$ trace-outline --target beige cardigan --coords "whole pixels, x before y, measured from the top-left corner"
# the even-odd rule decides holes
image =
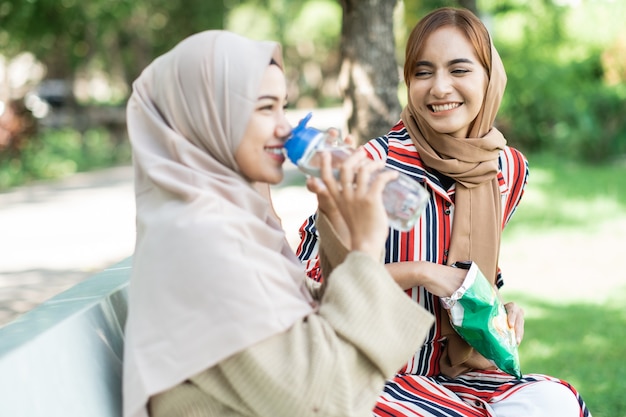
[[[392,377],[421,346],[433,322],[433,317],[404,293],[387,272],[383,264],[360,252],[348,252],[332,232],[332,227],[320,216],[319,227],[326,268],[333,269],[322,288],[312,288],[321,301],[319,310],[291,327],[288,331],[273,336],[225,360],[164,393],[152,397],[149,404],[152,417],[195,416],[215,416],[224,417],[245,416],[300,417],[315,416],[331,417],[370,416],[386,379]]]

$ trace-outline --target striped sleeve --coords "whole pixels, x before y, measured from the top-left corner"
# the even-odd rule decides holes
[[[316,220],[316,213],[307,218],[299,229],[300,243],[296,250],[296,255],[303,265],[306,273],[308,277],[318,282],[322,282],[321,268],[319,260],[319,236],[315,222]]]
[[[527,183],[529,173],[528,162],[524,155],[515,148],[507,147],[502,153],[500,157],[500,169],[503,179],[509,190],[503,206],[503,228],[508,223],[515,211],[523,195],[525,187]]]

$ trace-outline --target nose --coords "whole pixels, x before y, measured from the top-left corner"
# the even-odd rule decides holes
[[[450,77],[446,74],[438,73],[433,79],[433,83],[431,87],[431,94],[435,97],[442,98],[449,94],[452,90],[452,83]]]
[[[284,141],[288,139],[291,134],[292,128],[285,114],[281,114],[278,119],[278,121],[275,132],[276,136]]]

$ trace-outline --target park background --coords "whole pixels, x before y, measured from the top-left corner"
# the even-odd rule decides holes
[[[313,122],[320,127],[337,126],[362,140],[382,134],[396,121],[407,96],[401,78],[405,40],[416,21],[429,10],[442,5],[461,5],[472,9],[487,23],[507,70],[508,84],[497,124],[511,144],[526,153],[532,171],[523,201],[504,234],[501,261],[506,283],[502,296],[521,303],[527,313],[526,334],[520,349],[523,371],[548,373],[568,380],[579,388],[595,417],[625,417],[626,325],[626,271],[626,31],[626,1],[610,0],[359,1],[197,0],[141,0],[112,2],[103,0],[0,0],[0,215],[13,212],[21,195],[46,188],[59,196],[90,171],[115,181],[120,173],[129,173],[130,155],[125,129],[124,107],[133,80],[150,61],[189,34],[205,29],[224,28],[258,39],[274,39],[283,44],[289,88],[289,113],[295,122],[305,112],[314,108]],[[302,177],[294,170],[274,192],[288,234],[294,236],[306,202]],[[57,276],[72,277],[63,283],[69,285],[116,259],[90,259],[91,264],[76,270],[57,264]],[[0,258],[28,257],[28,248],[19,251],[18,236],[0,231]],[[8,286],[18,286],[19,270],[0,270],[0,291],[13,294]],[[26,227],[45,227],[45,223],[32,220]],[[50,218],[51,213],[32,212],[39,219]]]

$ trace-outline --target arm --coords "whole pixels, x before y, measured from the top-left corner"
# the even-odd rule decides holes
[[[195,377],[191,380],[227,409],[237,410],[236,414],[286,416],[357,416],[370,414],[387,378],[391,377],[421,345],[432,323],[432,316],[407,297],[386,272],[379,262],[361,252],[352,252],[342,265],[337,267],[329,278],[325,295],[319,313],[311,315],[285,332],[274,336],[226,360]],[[398,320],[398,317],[413,317],[409,320]]]
[[[306,187],[317,194],[319,209],[317,213],[309,217],[304,221],[299,230],[301,242],[296,250],[296,254],[304,266],[308,276],[316,281],[323,282],[323,277],[321,264],[327,262],[320,259],[328,252],[320,248],[320,238],[318,231],[319,213],[323,212],[336,240],[343,243],[347,248],[350,244],[349,231],[338,208],[328,193],[325,193],[324,186],[313,178],[308,178]],[[365,153],[368,158],[374,161],[385,161],[388,147],[386,135],[372,140],[360,147]],[[356,142],[348,135],[344,140],[345,143],[354,146]]]
[[[316,300],[320,300],[323,295],[326,281],[321,277],[330,275],[336,266],[342,263],[350,251],[346,244],[339,235],[332,223],[323,211],[318,211],[315,215],[308,218],[300,229],[302,240],[297,250],[296,254],[304,264],[307,275],[310,278],[307,284],[311,293]]]
[[[515,148],[507,147],[501,154],[500,161],[500,168],[502,173],[503,179],[508,186],[508,192],[503,207],[503,222],[502,227],[504,228],[511,219],[523,196],[525,187],[528,181],[529,171],[528,161],[522,153]],[[518,344],[520,344],[524,334],[524,310],[513,302],[505,303],[509,325],[515,329]],[[503,282],[500,275],[499,280],[500,287]]]
[[[508,147],[501,153],[500,162],[500,168],[502,173],[503,181],[508,185],[508,192],[503,207],[503,228],[509,222],[513,215],[523,196],[525,187],[528,181],[529,171],[528,161],[522,153],[514,148]]]
[[[382,250],[369,236],[376,227],[377,237],[387,236],[387,216],[381,204],[380,195],[385,184],[397,174],[389,172],[377,176],[376,180],[370,181],[371,174],[383,168],[382,163],[373,163],[361,148],[341,165],[339,181],[335,180],[328,155],[323,156],[326,169],[322,168],[322,178],[308,177],[307,182],[307,189],[316,194],[318,201],[318,209],[315,215],[309,217],[300,228],[301,241],[296,251],[296,255],[304,264],[308,276],[317,281],[322,281],[324,275],[328,275],[334,267],[342,261],[349,249],[377,253],[376,258],[380,257]],[[376,221],[367,220],[367,216],[372,212],[364,209],[371,209],[375,200],[379,203],[377,213],[373,215]],[[340,182],[351,186],[343,188]]]
[[[286,332],[274,336],[226,360],[195,378],[195,382],[230,409],[239,409],[241,414],[305,416],[311,415],[342,416],[363,415],[371,410],[384,384],[421,345],[432,323],[432,316],[405,295],[388,274],[379,259],[388,233],[386,216],[381,197],[383,186],[394,177],[394,173],[380,173],[372,181],[371,174],[380,169],[380,164],[368,161],[364,153],[358,152],[345,160],[339,170],[339,181],[335,180],[328,155],[323,155],[321,182],[315,182],[312,188],[318,195],[318,200],[327,202],[319,207],[322,218],[332,209],[341,216],[349,237],[350,254],[344,259],[341,253],[329,251],[328,255],[331,265],[339,263],[327,277],[325,292],[318,312],[295,324]],[[411,320],[398,320],[398,317],[411,317]]]
[[[426,261],[414,261],[410,262],[401,262],[386,264],[387,270],[401,288],[406,289],[416,286],[423,286],[431,293],[440,297],[448,297],[460,287],[466,275],[466,271],[461,269]]]
[[[343,241],[335,229],[331,220],[324,216],[324,212],[318,212],[317,214],[308,218],[300,228],[301,242],[296,253],[304,265],[308,276],[316,281],[323,282],[323,276],[327,275],[343,258],[347,252],[347,243]],[[424,286],[429,292],[440,297],[449,296],[460,286],[465,276],[465,272],[460,269],[425,261],[416,261],[412,262],[402,262],[386,264],[387,270],[402,289],[406,289],[416,286]]]

